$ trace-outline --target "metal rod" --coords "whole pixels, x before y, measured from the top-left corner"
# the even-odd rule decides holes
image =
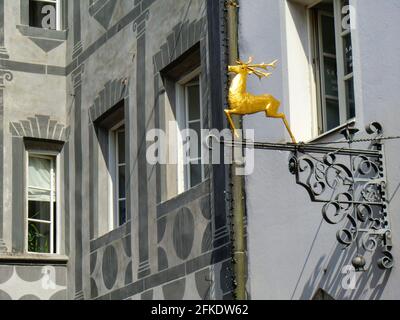
[[[382,206],[386,204],[383,202],[372,202],[354,201],[347,201],[341,200],[340,203],[343,204],[349,204],[360,205],[377,206]],[[336,201],[328,200],[324,200],[316,199],[312,201],[316,203],[331,203]]]
[[[352,156],[363,155],[371,157],[380,157],[380,150],[371,150],[353,149],[345,148],[323,147],[314,145],[300,144],[295,144],[287,143],[289,144],[270,143],[258,142],[242,141],[244,142],[236,141],[225,141],[221,140],[220,144],[221,143],[229,147],[242,147],[251,149],[266,150],[273,150],[293,152],[308,153],[312,153],[325,154],[332,153],[340,155],[345,155]]]

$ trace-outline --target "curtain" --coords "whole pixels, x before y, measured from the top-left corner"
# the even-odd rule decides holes
[[[52,163],[50,159],[39,158],[35,157],[29,157],[28,192],[28,201],[51,202],[51,175]],[[53,201],[55,200],[53,197]]]

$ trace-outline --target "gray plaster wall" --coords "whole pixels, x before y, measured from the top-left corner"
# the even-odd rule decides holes
[[[68,30],[54,32],[27,27],[28,21],[22,16],[28,5],[28,1],[12,1],[6,0],[0,2],[1,28],[0,60],[1,96],[1,117],[0,134],[2,142],[1,148],[0,185],[0,217],[0,241],[3,245],[1,259],[1,275],[2,299],[67,299],[67,254],[70,247],[68,233],[70,223],[68,205],[63,196],[60,201],[61,217],[61,226],[60,263],[55,264],[49,259],[38,261],[25,253],[25,206],[26,166],[25,153],[27,147],[25,142],[26,138],[56,141],[65,146],[60,150],[60,179],[64,182],[64,176],[68,176],[68,170],[61,169],[68,166],[65,156],[68,152],[69,127],[67,100],[67,79],[65,75],[67,38]],[[61,183],[61,194],[69,192],[68,187]]]
[[[23,205],[24,201],[25,168],[23,166],[25,162],[24,146],[22,142],[24,138],[35,138],[57,140],[64,143],[67,139],[66,129],[67,125],[67,107],[66,78],[59,76],[59,68],[63,68],[66,58],[65,43],[59,47],[55,48],[52,54],[48,54],[33,41],[29,36],[23,35],[17,27],[23,24],[20,18],[20,13],[23,6],[19,1],[2,1],[2,20],[4,20],[4,40],[0,62],[3,87],[3,102],[1,134],[3,141],[2,150],[3,154],[2,159],[3,165],[1,174],[3,183],[1,188],[2,198],[2,223],[3,239],[8,253],[21,253],[21,245],[24,235],[23,226],[19,225],[24,213]],[[40,30],[42,37],[53,36],[45,31]],[[63,163],[63,155],[60,162]],[[65,226],[70,222],[66,221]],[[16,230],[20,230],[17,235]]]
[[[356,290],[345,290],[341,285],[346,276],[342,272],[343,267],[350,264],[355,254],[354,246],[345,251],[336,241],[336,232],[340,227],[329,225],[322,220],[321,204],[311,202],[306,190],[296,184],[294,178],[288,171],[289,153],[274,151],[255,151],[255,172],[246,178],[246,196],[248,220],[249,294],[252,299],[312,299],[318,290],[322,289],[335,299],[399,299],[399,289],[400,275],[398,271],[400,241],[397,235],[400,226],[399,211],[400,199],[397,192],[399,183],[398,140],[385,143],[390,218],[392,222],[395,265],[392,271],[382,271],[373,264],[367,272],[357,273]],[[389,136],[399,135],[398,117],[399,113],[398,107],[400,82],[397,75],[400,70],[399,44],[396,40],[400,29],[399,19],[400,9],[398,1],[353,0],[349,3],[354,6],[356,14],[356,26],[352,32],[357,116],[355,124],[362,131],[361,136],[365,135],[364,127],[372,121],[378,121],[383,125],[385,134]],[[280,65],[269,80],[263,80],[261,86],[255,78],[249,82],[249,91],[256,93],[270,93],[282,101],[282,109],[293,123],[297,119],[290,115],[289,88],[289,75],[303,81],[301,85],[309,81],[306,76],[287,69],[287,40],[285,14],[285,1],[266,0],[240,1],[240,55],[243,60],[252,55],[256,61],[280,59]],[[245,118],[244,127],[255,129],[257,141],[280,142],[289,141],[282,124],[260,114]],[[324,141],[334,141],[341,137],[336,133],[326,136]]]
[[[30,259],[24,252],[24,195],[25,180],[24,141],[28,138],[57,140],[63,144],[60,162],[61,167],[62,255],[67,256],[62,265],[68,270],[66,299],[126,299],[136,295],[146,299],[151,298],[150,291],[162,287],[164,299],[193,297],[214,299],[231,296],[230,251],[227,233],[225,205],[222,192],[218,200],[212,195],[215,184],[225,185],[224,176],[209,168],[206,180],[199,186],[162,204],[158,185],[162,178],[158,169],[147,164],[145,135],[148,130],[157,127],[163,103],[163,83],[159,72],[172,63],[193,46],[200,44],[205,123],[210,126],[214,125],[215,114],[222,119],[221,96],[216,95],[218,110],[211,116],[212,101],[210,75],[212,67],[219,66],[222,55],[218,48],[216,58],[209,58],[209,48],[215,38],[209,39],[208,19],[211,2],[214,7],[211,11],[215,30],[221,27],[222,11],[221,1],[190,0],[105,0],[89,1],[69,0],[65,5],[63,30],[54,32],[26,27],[27,1],[0,0],[0,9],[4,7],[4,55],[0,44],[0,74],[5,85],[0,88],[0,118],[3,122],[0,132],[3,142],[3,158],[2,179],[3,209],[0,215],[0,245],[5,242],[4,256],[19,255],[24,262]],[[110,232],[106,229],[107,213],[107,161],[102,151],[107,142],[96,126],[96,121],[118,103],[122,103],[125,115],[127,162],[126,176],[130,177],[127,187],[127,224]],[[211,282],[213,290],[207,292]]]

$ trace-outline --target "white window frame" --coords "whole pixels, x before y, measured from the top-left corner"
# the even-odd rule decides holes
[[[317,98],[317,107],[319,135],[327,134],[325,133],[336,130],[335,128],[328,130],[327,124],[325,91],[324,58],[321,45],[323,42],[322,33],[320,29],[321,23],[320,19],[322,14],[333,16],[332,13],[321,10],[318,10],[317,20],[318,26],[315,25],[315,21],[310,21],[310,35],[311,46],[313,54],[313,58],[315,62],[317,86],[315,88],[317,94],[313,95]],[[344,37],[350,33],[351,35],[351,29],[342,31],[342,13],[341,0],[333,0],[333,13],[335,28],[336,62],[337,68],[339,108],[339,123],[337,127],[338,128],[349,122],[354,121],[354,118],[348,118],[348,107],[347,103],[345,82],[350,79],[354,79],[354,71],[348,75],[344,75],[345,65],[344,49],[343,45]],[[309,10],[314,10],[314,7],[321,3],[323,0],[319,0],[308,6]],[[318,50],[316,49],[317,45],[314,41],[318,41]],[[316,28],[318,29],[318,33],[315,32]],[[315,16],[310,14],[310,17]],[[317,53],[318,57],[315,56]]]
[[[352,41],[352,47],[354,39],[350,28],[347,30],[343,30],[342,25],[342,7],[341,0],[333,0],[334,4],[335,21],[336,51],[337,51],[338,71],[339,100],[340,106],[340,114],[341,124],[354,119],[354,118],[348,119],[348,109],[346,90],[346,81],[353,79],[354,83],[354,66],[353,64],[353,70],[350,74],[345,74],[345,67],[344,44],[344,40],[346,36],[350,34]],[[354,84],[353,82],[353,91],[354,89]],[[355,23],[352,20],[351,23]],[[342,121],[343,118],[346,121]],[[351,57],[354,58],[354,56]]]
[[[56,30],[61,30],[62,28],[62,10],[61,1],[63,0],[31,0],[29,1],[44,2],[55,4],[56,10]]]
[[[320,99],[322,120],[322,130],[327,131],[328,125],[326,99],[334,100],[338,101],[339,107],[339,126],[342,121],[341,114],[340,91],[338,86],[338,97],[333,96],[326,94],[325,80],[325,58],[335,59],[336,63],[338,69],[338,63],[337,48],[336,49],[336,54],[332,54],[324,53],[322,44],[323,42],[323,36],[321,28],[318,28],[318,32],[319,52],[318,51],[319,58],[318,58],[320,65],[319,69],[320,71],[319,77],[322,79],[320,87]],[[325,11],[319,10],[317,18],[319,27],[322,25],[322,16],[327,16],[335,19],[334,14]],[[336,36],[336,29],[335,34]],[[337,75],[338,71],[337,69]]]
[[[109,225],[109,232],[119,227],[120,214],[119,209],[119,202],[124,201],[126,202],[126,198],[119,198],[119,170],[118,170],[120,166],[126,166],[126,158],[123,164],[119,164],[118,157],[119,152],[118,147],[118,132],[124,131],[126,136],[126,128],[122,129],[120,128],[125,125],[123,120],[109,130],[109,166],[108,170],[109,190],[109,211],[108,209],[109,215],[108,223]]]
[[[61,184],[60,179],[60,154],[56,152],[49,152],[30,150],[25,152],[25,177],[26,181],[25,196],[25,253],[36,255],[55,255],[60,254],[61,246],[61,209],[60,188]],[[51,178],[51,189],[55,187],[55,192],[51,191],[51,203],[55,200],[56,204],[56,212],[54,215],[54,206],[50,204],[50,253],[46,253],[30,252],[28,244],[29,224],[30,221],[49,224],[48,221],[33,219],[29,219],[29,196],[28,192],[29,186],[29,158],[32,157],[41,158],[51,160],[52,167],[51,174],[56,176]],[[56,224],[54,227],[54,218],[56,218]],[[57,245],[54,248],[54,239]],[[54,195],[55,199],[52,199]]]
[[[188,191],[191,187],[190,174],[190,163],[186,164],[185,160],[186,156],[183,147],[185,143],[181,134],[182,130],[188,129],[191,121],[188,120],[188,106],[187,85],[198,76],[199,80],[200,112],[200,128],[204,129],[203,118],[202,87],[200,79],[201,75],[201,67],[199,67],[194,70],[177,81],[176,86],[176,109],[177,113],[176,118],[178,125],[177,145],[178,147],[178,172],[177,176],[178,182],[178,194]],[[204,153],[202,147],[198,151],[201,157],[190,159],[192,161],[202,161]],[[205,178],[204,167],[202,167],[201,173],[203,182]]]

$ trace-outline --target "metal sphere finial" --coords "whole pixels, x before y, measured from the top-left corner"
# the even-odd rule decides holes
[[[362,256],[357,256],[352,260],[352,264],[357,271],[363,271],[366,264],[366,261],[364,257]]]

